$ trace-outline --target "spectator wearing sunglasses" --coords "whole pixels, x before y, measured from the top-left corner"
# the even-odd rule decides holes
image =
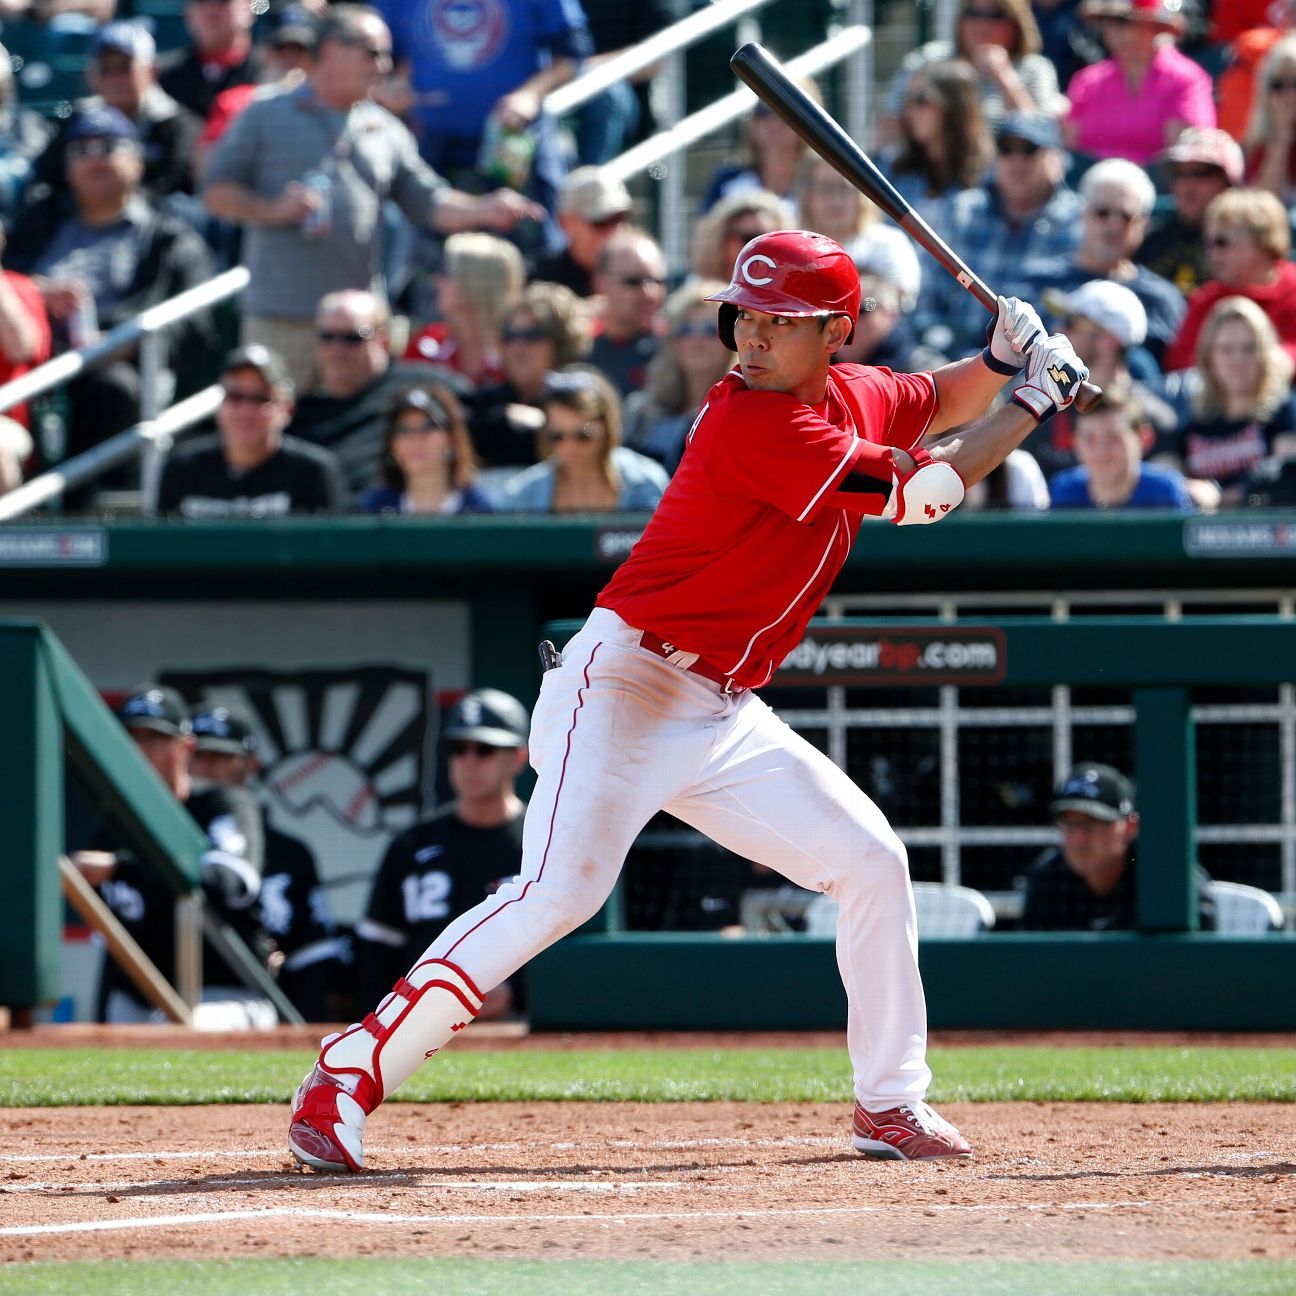
[[[1274,44],[1261,65],[1249,120],[1243,140],[1245,152],[1247,182],[1272,193],[1291,209],[1296,202],[1296,32],[1289,32]]]
[[[330,452],[283,435],[292,414],[293,389],[280,356],[256,344],[230,352],[221,369],[223,396],[216,413],[217,434],[199,440],[170,457],[163,470],[153,512],[196,519],[280,517],[296,513],[338,513],[346,510],[348,496],[337,461]]]
[[[1080,180],[1082,204],[1079,246],[1070,258],[1036,258],[1023,265],[1020,296],[1040,303],[1049,289],[1068,294],[1092,279],[1109,279],[1130,289],[1142,304],[1147,321],[1144,355],[1130,355],[1131,371],[1139,378],[1155,376],[1157,364],[1175,335],[1184,316],[1185,302],[1175,285],[1133,260],[1145,235],[1156,198],[1155,188],[1143,169],[1124,159],[1111,158],[1093,165]],[[1056,321],[1045,317],[1050,327],[1056,327]]]
[[[622,414],[620,398],[606,377],[591,366],[574,365],[551,374],[542,401],[544,424],[539,437],[548,450],[548,458],[508,480],[501,490],[501,508],[508,511],[546,513],[593,513],[654,509],[669,481],[666,471],[655,461],[622,445]]]
[[[1288,258],[1291,248],[1291,232],[1286,208],[1270,191],[1256,188],[1233,188],[1217,196],[1207,207],[1204,222],[1206,253],[1212,277],[1191,296],[1181,328],[1165,356],[1164,367],[1167,371],[1186,369],[1195,364],[1197,341],[1206,317],[1221,299],[1237,295],[1253,300],[1271,320],[1283,348],[1296,360],[1296,266]]]
[[[1173,209],[1153,218],[1143,243],[1136,255],[1137,261],[1175,284],[1187,299],[1209,276],[1203,232],[1204,215],[1211,200],[1229,187],[1241,183],[1244,166],[1242,148],[1224,131],[1215,129],[1189,127],[1163,156],[1163,170],[1173,202]]]
[[[633,228],[615,233],[600,249],[593,286],[603,306],[594,321],[594,337],[589,362],[605,373],[623,397],[643,386],[650,359],[656,354],[661,336],[657,316],[666,298],[667,270],[663,252],[652,236]]]
[[[1068,106],[1060,93],[1054,65],[1041,53],[1043,40],[1029,0],[964,0],[959,7],[954,41],[932,40],[906,55],[888,86],[883,117],[879,124],[879,141],[884,144],[896,143],[900,136],[900,119],[914,74],[921,69],[955,57],[970,63],[979,76],[982,113],[992,131],[1007,113],[1039,113],[1056,118]]]
[[[504,316],[501,331],[503,377],[501,383],[480,389],[472,398],[469,425],[474,445],[484,469],[483,482],[485,486],[537,461],[537,434],[545,419],[541,408],[547,377],[555,370],[584,359],[591,346],[591,326],[587,303],[570,289],[556,283],[533,282]]]
[[[565,239],[562,250],[542,257],[533,264],[530,276],[532,280],[561,284],[583,299],[593,295],[593,275],[600,250],[611,235],[630,223],[633,215],[632,199],[624,184],[597,165],[577,168],[567,176],[560,192],[557,210],[557,223]]]
[[[737,355],[720,341],[717,331],[717,304],[706,299],[728,286],[723,280],[690,280],[668,297],[663,313],[666,329],[664,340],[650,363],[644,388],[631,394],[625,403],[625,444],[651,458],[673,473],[681,458],[686,437],[711,388],[737,363]]]
[[[357,511],[367,513],[440,515],[492,511],[492,501],[476,483],[476,458],[462,408],[453,393],[442,385],[430,384],[400,392],[392,403],[385,430],[382,484],[367,491],[357,503]]]
[[[766,233],[791,228],[791,209],[783,199],[767,191],[752,188],[721,199],[699,218],[694,229],[691,257],[692,273],[696,278],[729,280],[739,253],[748,242]]]
[[[1016,293],[1023,266],[1038,258],[1069,259],[1079,244],[1081,200],[1065,183],[1066,157],[1056,119],[1039,113],[1011,113],[1001,121],[995,133],[996,159],[993,173],[983,184],[957,194],[950,209],[948,242],[953,246],[967,249],[976,272],[998,291]],[[913,322],[922,344],[948,360],[975,354],[984,343],[986,316],[984,308],[947,273],[924,275]]]
[[[377,1002],[417,956],[451,921],[515,878],[521,866],[525,805],[516,792],[516,781],[527,765],[530,715],[518,700],[500,690],[485,688],[466,694],[449,710],[442,735],[446,774],[454,800],[393,838],[374,878],[365,914],[354,930],[360,1002]],[[522,1003],[508,980],[487,995],[481,1018],[498,1018]]]
[[[1144,166],[1175,141],[1187,126],[1215,127],[1216,116],[1211,75],[1177,49],[1174,43],[1185,27],[1180,0],[1089,0],[1080,8],[1083,19],[1096,22],[1109,57],[1075,74],[1067,88],[1070,109],[1062,127],[1067,147],[1094,158],[1122,157]]]

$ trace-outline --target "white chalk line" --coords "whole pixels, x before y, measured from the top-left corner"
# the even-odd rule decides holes
[[[626,1225],[643,1222],[692,1221],[700,1219],[731,1220],[879,1215],[900,1212],[912,1217],[916,1208],[908,1204],[884,1206],[822,1207],[702,1211],[695,1210],[606,1214],[456,1215],[423,1215],[302,1208],[252,1209],[10,1227],[0,1227],[0,1237],[26,1237],[97,1232],[184,1227],[255,1220],[298,1219],[365,1224],[420,1225],[506,1225],[550,1223],[585,1223]],[[1154,1208],[1159,1204],[1144,1199],[1113,1202],[1005,1204],[924,1204],[923,1214],[998,1212],[1100,1212]]]
[[[849,1136],[838,1137],[810,1137],[747,1139],[739,1138],[710,1138],[675,1140],[612,1140],[573,1142],[546,1141],[457,1144],[406,1144],[400,1147],[371,1146],[366,1151],[410,1155],[473,1153],[504,1151],[631,1150],[661,1151],[709,1148],[769,1148],[836,1147],[849,1151]],[[286,1148],[279,1150],[232,1148],[161,1151],[93,1153],[70,1152],[39,1154],[0,1154],[0,1164],[17,1164],[206,1159],[285,1159],[290,1155]]]
[[[553,1180],[521,1180],[465,1181],[436,1179],[421,1181],[419,1176],[405,1172],[371,1173],[355,1179],[334,1178],[333,1182],[346,1185],[351,1189],[388,1184],[413,1185],[447,1191],[485,1193],[504,1192],[521,1193],[554,1192],[607,1194],[698,1187],[680,1180],[575,1181]],[[252,1178],[211,1178],[196,1186],[194,1180],[132,1180],[80,1183],[71,1185],[48,1181],[25,1184],[10,1184],[0,1187],[0,1195],[42,1192],[73,1198],[89,1193],[139,1192],[143,1190],[158,1198],[233,1188],[287,1186],[319,1183],[321,1176],[290,1173]]]

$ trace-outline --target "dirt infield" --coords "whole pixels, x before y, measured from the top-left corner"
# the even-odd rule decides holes
[[[285,1110],[266,1106],[0,1110],[0,1261],[163,1257],[197,1259],[275,1255],[709,1259],[1296,1259],[1296,1120],[1283,1105],[969,1104],[944,1107],[978,1149],[972,1162],[907,1165],[866,1161],[848,1149],[847,1111],[838,1105],[666,1104],[457,1104],[389,1104],[370,1120],[369,1174],[344,1178],[294,1172],[284,1149]]]

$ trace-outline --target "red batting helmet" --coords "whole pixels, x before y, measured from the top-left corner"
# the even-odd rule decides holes
[[[839,243],[818,233],[795,230],[781,230],[760,235],[748,242],[737,256],[730,286],[706,300],[719,301],[718,334],[728,348],[735,350],[734,324],[739,307],[792,317],[839,315],[849,317],[853,329],[859,314],[861,292],[858,272],[850,255]]]

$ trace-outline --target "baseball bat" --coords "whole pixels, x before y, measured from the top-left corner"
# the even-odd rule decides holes
[[[989,312],[997,312],[997,295],[910,205],[862,149],[829,114],[797,85],[774,57],[757,42],[749,42],[738,49],[729,62],[738,77],[818,155],[872,201],[930,255]],[[1087,381],[1082,383],[1074,404],[1083,412],[1093,408],[1102,397],[1101,388]]]

